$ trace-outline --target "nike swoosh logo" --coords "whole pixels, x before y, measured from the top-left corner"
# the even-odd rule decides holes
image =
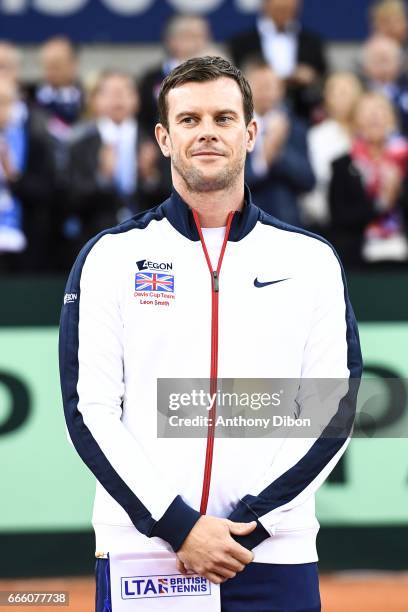
[[[282,279],[266,282],[261,282],[256,278],[254,281],[254,286],[258,288],[261,288],[266,286],[271,285],[285,281],[291,279],[287,278]]]

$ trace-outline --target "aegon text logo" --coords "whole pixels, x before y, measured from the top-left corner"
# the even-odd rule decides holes
[[[77,300],[77,293],[66,293],[64,296],[64,305],[68,303],[71,303]]]
[[[160,262],[160,263],[147,260],[148,259],[144,259],[136,262],[138,269],[141,271],[150,269],[155,270],[163,270],[167,271],[173,269],[173,265],[172,263],[164,262]]]

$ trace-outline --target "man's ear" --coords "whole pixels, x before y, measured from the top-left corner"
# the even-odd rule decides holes
[[[248,153],[252,151],[253,151],[255,144],[256,136],[258,131],[258,127],[256,122],[253,118],[248,125],[247,128],[247,144],[246,148]]]
[[[169,136],[167,129],[159,122],[155,127],[155,136],[158,144],[162,152],[165,157],[170,157]]]

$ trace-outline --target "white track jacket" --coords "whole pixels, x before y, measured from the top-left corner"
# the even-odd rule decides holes
[[[350,439],[348,434],[338,437],[243,439],[218,439],[209,432],[206,439],[162,439],[157,437],[157,378],[320,378],[358,379],[361,375],[362,362],[356,321],[348,297],[343,270],[330,244],[316,236],[278,221],[255,206],[247,188],[243,210],[230,214],[218,268],[212,271],[197,217],[175,191],[164,203],[96,236],[81,250],[68,279],[60,323],[60,376],[67,428],[76,450],[97,479],[93,518],[97,551],[112,552],[178,550],[202,512],[239,521],[258,521],[255,531],[236,540],[255,553],[255,561],[271,563],[301,563],[317,561],[316,538],[319,527],[314,508],[314,494],[341,457]],[[355,394],[350,390],[340,396],[330,424],[346,409],[355,409]]]

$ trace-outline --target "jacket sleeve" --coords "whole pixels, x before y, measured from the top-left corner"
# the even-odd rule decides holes
[[[239,502],[228,518],[234,521],[257,521],[257,527],[250,535],[234,538],[246,548],[251,549],[275,533],[276,526],[284,517],[286,512],[301,504],[314,494],[334,468],[348,445],[355,415],[356,398],[362,370],[362,361],[357,327],[353,311],[349,301],[343,270],[331,248],[327,247],[326,253],[322,253],[321,262],[314,272],[320,279],[315,305],[307,339],[304,349],[300,384],[296,402],[300,411],[300,416],[315,416],[321,428],[312,432],[313,437],[307,438],[288,437],[284,439],[277,455],[271,465],[258,478],[249,492]],[[313,392],[314,384],[319,384],[319,379],[335,379],[335,392],[322,400],[319,392]]]
[[[167,541],[176,552],[200,516],[199,512],[188,506],[172,487],[155,469],[141,445],[132,435],[121,420],[123,399],[125,389],[123,359],[123,327],[117,278],[120,272],[114,264],[115,256],[111,234],[91,240],[80,253],[68,279],[60,323],[59,349],[61,386],[66,423],[71,440],[82,459],[106,490],[125,510],[136,528],[148,537],[157,536]]]

